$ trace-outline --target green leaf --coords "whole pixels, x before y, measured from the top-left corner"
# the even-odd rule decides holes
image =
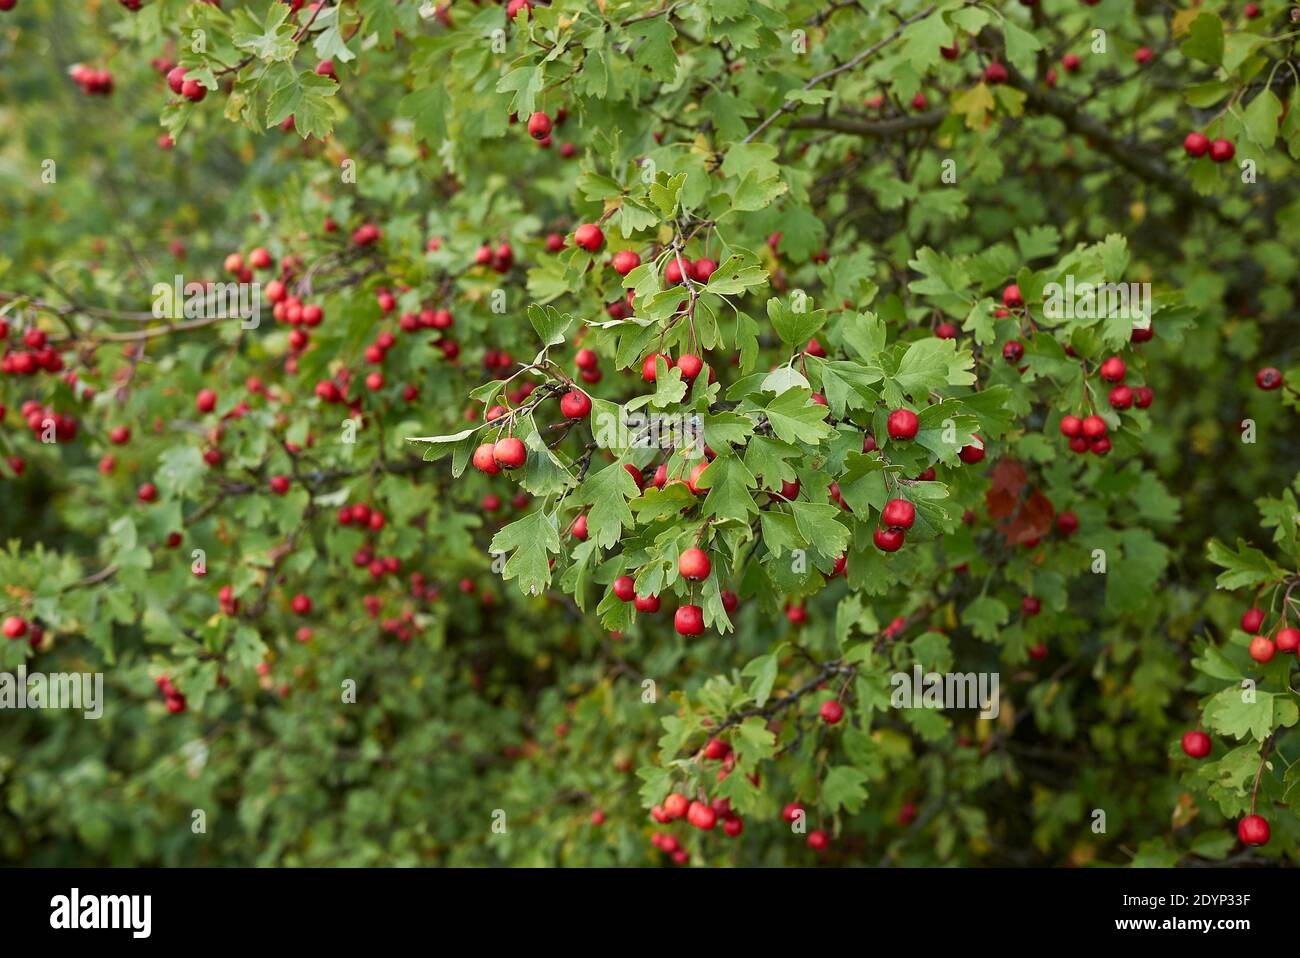
[[[1224,34],[1222,21],[1216,14],[1202,11],[1190,25],[1188,38],[1179,46],[1183,56],[1216,66],[1222,62],[1224,47]]]
[[[587,515],[587,525],[589,534],[602,549],[608,549],[617,544],[624,528],[630,528],[634,523],[634,517],[626,501],[640,494],[635,482],[621,463],[614,463],[587,477],[573,494],[579,503],[591,505]]]
[[[854,766],[835,766],[828,769],[821,788],[821,800],[832,813],[842,808],[851,813],[855,814],[860,811],[867,797],[866,785],[867,774]]]
[[[573,316],[567,313],[561,313],[552,306],[546,305],[529,304],[527,311],[528,317],[544,348],[564,343],[566,335],[574,320]]]
[[[1286,572],[1261,551],[1248,545],[1239,537],[1235,552],[1216,539],[1212,539],[1207,545],[1207,559],[1226,570],[1216,578],[1217,587],[1230,591],[1282,580]]]
[[[809,312],[795,312],[778,298],[769,298],[767,305],[768,316],[781,340],[788,345],[801,348],[822,328],[826,319],[826,312],[820,309]]]
[[[811,402],[811,390],[796,386],[781,393],[769,403],[764,412],[776,436],[787,442],[803,442],[815,445],[829,436],[832,431],[824,421],[829,412],[827,407]]]
[[[761,708],[766,704],[778,675],[779,653],[782,646],[778,646],[774,652],[754,659],[745,666],[741,674],[745,677],[752,679],[749,692],[755,703],[756,707]]]
[[[1271,90],[1265,89],[1253,99],[1243,114],[1243,123],[1247,134],[1256,144],[1265,149],[1271,148],[1278,134],[1279,122],[1283,112],[1282,103]]]
[[[539,509],[505,526],[493,537],[489,548],[492,553],[512,553],[503,568],[503,577],[507,580],[517,578],[520,590],[525,594],[539,594],[547,588],[550,582],[549,553],[559,554],[561,547],[555,518]]]

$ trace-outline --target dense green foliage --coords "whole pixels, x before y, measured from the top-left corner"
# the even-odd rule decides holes
[[[0,534],[1,671],[104,673],[103,718],[53,710],[0,711],[0,861],[33,864],[669,864],[821,865],[1294,863],[1300,757],[1294,648],[1261,663],[1247,651],[1254,631],[1274,639],[1300,615],[1295,249],[1300,248],[1300,79],[1287,3],[1100,1],[561,0],[536,5],[362,0],[335,3],[22,0],[0,16],[0,306],[5,326]],[[891,675],[927,672],[997,675],[1000,713],[893,706]],[[260,283],[261,321],[154,309],[175,278]],[[1114,308],[1054,310],[1053,284],[1149,283],[1151,323]],[[712,830],[656,820],[669,793],[730,803]],[[704,440],[648,446],[612,424],[653,413]],[[510,436],[524,440],[527,463],[492,476],[469,464],[476,447]],[[1063,418],[1101,416],[1109,442],[1070,452]],[[878,548],[890,499],[916,507],[900,549]],[[1243,846],[1236,824],[1253,810],[1272,826],[1267,845]],[[1232,159],[1188,156],[1191,132],[1234,144]],[[698,546],[712,563],[698,584],[679,575],[679,556]],[[613,592],[623,575],[662,608],[641,613]],[[892,438],[886,421],[899,408],[919,414],[916,439]],[[1187,756],[1179,739],[1200,726],[1213,740],[1208,757]],[[558,397],[587,390],[591,413],[566,419]],[[699,606],[703,628],[673,628],[683,606]],[[581,224],[600,224],[599,249],[579,247]],[[1281,388],[1256,388],[1262,366],[1281,370]],[[534,113],[551,121],[546,141],[529,136]],[[1116,355],[1130,396],[1112,399]]]

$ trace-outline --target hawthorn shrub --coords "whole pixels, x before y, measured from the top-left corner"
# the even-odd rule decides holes
[[[101,673],[103,716],[16,708],[0,722],[0,855],[29,864],[1128,865],[1296,860],[1298,535],[1295,304],[1300,116],[1293,8],[1279,0],[1255,3],[651,0],[67,3],[0,3],[3,480],[0,666],[9,673]],[[994,708],[902,707],[899,690],[931,674],[997,680]]]

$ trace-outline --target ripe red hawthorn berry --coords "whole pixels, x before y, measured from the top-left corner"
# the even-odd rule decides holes
[[[678,608],[674,615],[674,626],[677,632],[684,636],[697,636],[703,634],[704,626],[702,608],[695,605],[686,605]]]
[[[913,411],[906,409],[897,409],[890,413],[887,422],[888,431],[891,438],[897,440],[911,440],[916,436],[919,426],[919,419]]]
[[[552,122],[550,117],[544,112],[539,111],[533,113],[530,117],[527,124],[527,130],[530,136],[536,140],[541,140],[550,134],[552,127]]]
[[[711,738],[706,743],[703,750],[703,754],[706,759],[717,761],[726,757],[731,751],[731,746],[722,740],[715,738]]]
[[[1010,284],[1003,290],[1002,297],[1003,304],[1009,309],[1014,309],[1023,306],[1023,299],[1021,293],[1017,284]]]
[[[1012,364],[1016,364],[1020,362],[1024,354],[1024,345],[1018,340],[1013,339],[1007,342],[1004,346],[1002,352],[1004,360]]]
[[[806,622],[807,618],[807,610],[801,605],[792,605],[786,606],[786,616],[789,622],[795,625],[800,625]]]
[[[944,322],[937,325],[934,331],[934,335],[938,338],[943,339],[955,339],[958,334],[958,329],[955,324]]]
[[[806,841],[808,847],[820,852],[827,848],[829,841],[827,834],[823,831],[819,830],[814,830],[808,834]]]
[[[1125,385],[1117,385],[1110,392],[1108,396],[1108,400],[1111,407],[1117,410],[1125,410],[1130,408],[1134,402],[1134,391],[1129,387]]]
[[[717,819],[717,814],[712,807],[701,802],[695,801],[690,803],[687,814],[687,819],[690,824],[698,829],[706,831],[714,829]]]
[[[23,618],[16,616],[9,616],[4,619],[3,626],[3,634],[8,638],[12,640],[20,639],[27,634],[28,628],[28,624]]]
[[[118,426],[111,429],[108,434],[109,443],[120,445],[124,444],[130,440],[130,431],[128,427],[124,426]]]
[[[217,402],[217,395],[214,391],[205,388],[200,390],[196,395],[195,401],[198,412],[206,414],[213,411]]]
[[[1103,456],[1107,454],[1112,447],[1111,441],[1106,436],[1090,441],[1089,449],[1093,454]]]
[[[738,606],[738,598],[735,593],[727,590],[721,590],[720,597],[725,611],[729,615],[735,611]]]
[[[1261,664],[1271,661],[1276,653],[1276,647],[1274,642],[1265,636],[1257,635],[1251,639],[1248,649],[1250,657]]]
[[[706,460],[695,465],[689,474],[687,480],[687,486],[693,494],[699,494],[702,488],[699,484],[702,474],[709,467],[709,462]]]
[[[877,528],[873,533],[874,544],[881,550],[885,552],[897,552],[904,543],[905,534],[902,530],[881,528]]]
[[[1243,614],[1240,620],[1240,626],[1242,630],[1248,633],[1257,633],[1265,619],[1265,614],[1264,610],[1254,607],[1252,607]]]
[[[495,460],[495,444],[488,442],[478,446],[472,456],[472,464],[476,469],[489,475],[496,475],[501,471]]]
[[[1226,139],[1215,139],[1211,144],[1209,154],[1211,160],[1216,163],[1223,163],[1231,160],[1235,154],[1235,148],[1233,143]]]
[[[900,498],[888,500],[882,511],[882,521],[887,527],[897,529],[909,529],[913,526],[915,517],[915,507],[911,502]]]
[[[634,598],[634,606],[636,611],[646,613],[655,613],[659,611],[660,607],[660,598],[656,595],[646,596],[644,597],[637,595]]]
[[[1005,83],[1008,78],[1008,72],[1005,66],[997,62],[993,62],[986,67],[983,75],[985,82],[995,85]]]
[[[1144,65],[1150,62],[1153,58],[1154,54],[1151,48],[1143,46],[1136,50],[1134,56],[1135,62],[1140,65]]]
[[[824,702],[820,708],[819,713],[822,720],[829,725],[834,725],[841,721],[845,711],[843,706],[839,701],[831,699]]]
[[[524,465],[527,457],[526,447],[520,439],[513,437],[508,437],[495,443],[493,453],[495,463],[500,467],[506,469],[513,469]]]
[[[612,590],[619,599],[624,602],[632,601],[635,597],[635,589],[633,577],[625,575],[617,578],[612,585]]]
[[[790,802],[783,807],[782,814],[783,819],[788,823],[793,823],[798,818],[804,814],[804,810],[798,802]]]
[[[677,367],[681,371],[682,377],[686,382],[693,382],[703,368],[703,361],[697,356],[688,353],[680,356],[676,363]]]
[[[671,357],[665,354],[652,354],[643,361],[642,373],[644,381],[651,383],[656,382],[657,376],[657,359],[662,357],[667,368],[670,369],[674,366]]]
[[[687,813],[689,803],[687,797],[679,793],[672,793],[667,796],[663,803],[663,810],[670,819],[675,819],[680,818]]]
[[[1104,361],[1100,368],[1100,374],[1103,379],[1109,382],[1115,383],[1122,382],[1126,375],[1126,365],[1120,357],[1116,356],[1112,356]]]
[[[710,278],[717,269],[717,263],[709,258],[698,258],[690,267],[690,271],[693,279],[697,282],[702,284],[708,282]]]
[[[587,518],[584,513],[576,518],[571,528],[571,533],[575,539],[582,541],[586,541],[588,537]]]
[[[963,447],[959,452],[959,457],[963,463],[970,464],[977,464],[985,458],[985,451],[982,438],[976,434],[974,438],[978,440],[978,444],[973,444]]]
[[[783,481],[780,493],[780,497],[788,501],[793,500],[797,498],[800,490],[800,483],[797,479],[794,481]]]
[[[283,475],[277,475],[272,477],[269,484],[271,491],[277,495],[285,495],[289,489],[290,481],[288,477]]]
[[[197,81],[192,79],[186,79],[181,83],[180,95],[191,102],[199,102],[204,99],[208,90]]]
[[[869,434],[864,434],[862,452],[866,454],[877,450],[877,445],[873,435]]]
[[[1261,816],[1253,814],[1242,819],[1238,827],[1238,835],[1243,844],[1254,846],[1261,846],[1267,844],[1271,836],[1271,831],[1268,822]]]
[[[582,348],[577,351],[574,361],[576,367],[582,370],[593,370],[597,368],[599,360],[597,354],[592,350],[588,348]]]
[[[1037,616],[1041,610],[1041,605],[1040,600],[1032,596],[1026,596],[1022,598],[1021,606],[1022,614],[1029,616]]]
[[[593,224],[585,224],[578,227],[574,233],[574,240],[576,245],[590,253],[594,253],[603,247],[605,240],[603,232],[599,227]]]
[[[1056,520],[1056,525],[1059,532],[1068,537],[1074,534],[1079,529],[1079,520],[1075,513],[1066,511],[1057,515]]]
[[[632,250],[622,250],[614,254],[612,261],[612,265],[615,271],[620,275],[626,275],[641,264],[641,259],[638,253]]]
[[[1069,73],[1077,72],[1081,64],[1081,59],[1077,54],[1069,53],[1062,57],[1061,64],[1064,70]]]
[[[145,483],[139,487],[137,494],[139,501],[146,503],[151,503],[157,500],[158,496],[158,490],[154,483]]]
[[[1278,651],[1287,652],[1294,652],[1300,649],[1300,630],[1288,627],[1280,630],[1276,633],[1275,640],[1275,644]]]
[[[307,596],[303,594],[296,594],[291,601],[291,607],[294,612],[301,615],[309,614],[312,608],[312,600]]]
[[[1283,378],[1282,374],[1278,369],[1271,367],[1265,367],[1257,372],[1255,379],[1257,387],[1262,390],[1269,391],[1280,388],[1283,384]]]
[[[1210,737],[1204,732],[1197,730],[1191,730],[1184,734],[1181,741],[1182,750],[1189,757],[1198,759],[1203,758],[1210,753],[1212,746]]]
[[[592,403],[588,395],[580,390],[572,389],[563,395],[560,405],[562,414],[568,419],[579,419],[588,416],[591,411]]]
[[[958,59],[960,52],[960,44],[955,40],[950,47],[940,47],[940,53],[943,59],[951,61]]]
[[[702,549],[692,547],[683,551],[679,557],[678,568],[683,578],[696,581],[703,580],[709,576],[711,569],[711,564],[708,554]]]
[[[1145,386],[1141,386],[1134,389],[1134,405],[1136,408],[1143,409],[1149,408],[1152,404],[1154,399],[1154,394],[1152,388]]]
[[[1082,436],[1087,439],[1092,440],[1096,440],[1105,436],[1108,430],[1105,422],[1100,416],[1094,415],[1090,415],[1082,420],[1081,425]]]
[[[723,822],[723,831],[729,837],[738,837],[743,831],[743,820],[738,816],[733,814],[725,818]]]

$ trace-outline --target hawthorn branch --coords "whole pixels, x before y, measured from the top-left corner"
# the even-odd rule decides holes
[[[845,62],[812,78],[803,85],[802,91],[810,91],[830,80],[857,67],[869,59],[900,36],[904,29],[912,23],[928,17],[937,8],[932,3],[913,16],[901,22],[893,31],[873,45],[863,50]],[[798,109],[801,101],[786,99],[779,108],[765,118],[740,143],[749,143],[757,137],[781,116],[791,113]]]

